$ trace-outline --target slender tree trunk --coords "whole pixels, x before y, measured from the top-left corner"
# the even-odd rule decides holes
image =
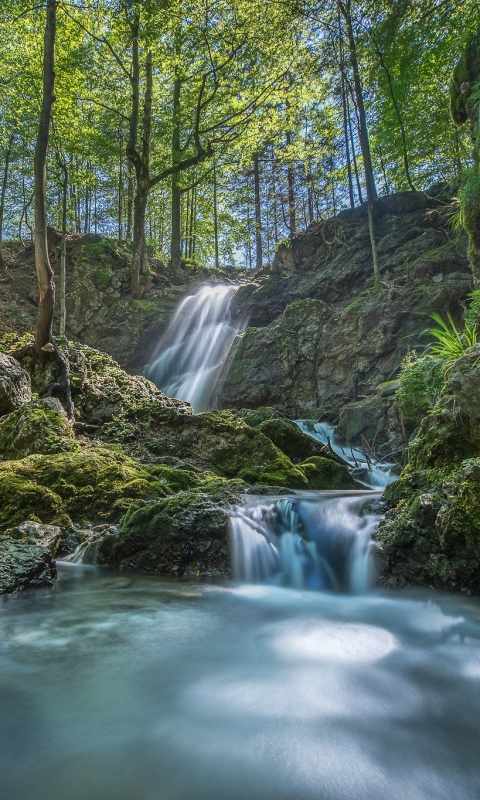
[[[371,155],[370,146],[362,86],[357,55],[356,45],[351,14],[351,0],[338,0],[340,9],[346,24],[348,44],[349,48],[350,62],[352,70],[356,102],[359,118],[359,124],[360,143],[364,165],[367,194],[367,201],[372,202],[376,199],[377,195]]]
[[[181,197],[180,176],[179,172],[172,175],[171,192],[171,245],[170,252],[172,269],[179,270],[181,259]],[[180,126],[180,109],[181,79],[177,76],[174,81],[173,104],[173,123],[172,146],[172,163],[175,167],[179,162],[181,157]]]
[[[188,256],[191,260],[193,257],[193,250],[194,232],[195,226],[196,204],[196,189],[197,188],[193,187],[191,196],[190,219],[189,241]]]
[[[273,199],[273,217],[274,233],[274,237],[275,251],[278,244],[278,213],[277,198],[276,183],[275,162],[275,158],[273,153],[272,156],[272,177]]]
[[[0,268],[5,270],[6,266],[3,254],[3,225],[5,204],[5,200],[8,178],[9,167],[15,134],[15,130],[12,130],[8,140],[7,148],[5,154],[5,164],[0,196]]]
[[[215,265],[216,269],[220,269],[219,254],[219,243],[218,220],[218,206],[217,189],[216,166],[216,160],[214,161],[213,178],[213,195],[214,217],[214,238],[215,260]]]
[[[261,269],[263,264],[262,241],[261,205],[260,190],[260,175],[258,154],[254,154],[254,197],[255,219],[255,236],[256,248],[255,252],[256,256],[255,261],[256,269]]]
[[[347,112],[351,146],[352,150],[352,157],[353,163],[358,196],[360,205],[363,203],[363,197],[360,180],[354,139],[352,122],[351,117],[348,99],[348,95],[346,99],[347,103]]]
[[[118,182],[118,204],[117,208],[118,212],[118,243],[121,244],[123,237],[123,164],[122,155],[120,155],[119,163]]]
[[[133,169],[131,163],[129,163],[128,168],[127,200],[127,221],[125,237],[127,242],[131,242],[132,232],[133,206],[134,186],[133,173]]]
[[[131,293],[136,297],[140,297],[140,276],[146,274],[146,251],[145,228],[146,211],[150,189],[149,169],[152,96],[153,87],[152,80],[152,54],[150,50],[147,56],[145,70],[145,89],[143,115],[142,144],[141,156],[137,153],[135,144],[137,133],[133,124],[131,127],[127,155],[134,163],[136,174],[136,190],[134,200],[133,248],[131,272]],[[136,36],[133,49],[134,53],[132,76],[132,106],[138,122],[139,65],[138,60],[138,39]]]
[[[380,281],[377,251],[373,219],[373,204],[377,196],[377,192],[373,168],[363,94],[351,14],[351,0],[337,0],[346,24],[351,66],[353,77],[356,102],[359,118],[359,128],[360,142],[364,166],[367,196],[369,231],[371,243],[374,272],[374,291],[378,292],[380,288]]]
[[[62,167],[63,174],[62,195],[62,217],[61,240],[60,286],[60,336],[65,336],[66,320],[66,246],[67,214],[68,170],[64,161]]]
[[[36,142],[34,163],[35,235],[35,262],[39,291],[39,301],[35,345],[37,352],[41,354],[41,348],[51,340],[55,293],[54,278],[48,255],[46,202],[46,163],[51,116],[54,100],[54,54],[56,27],[56,16],[57,4],[55,0],[49,0],[46,10],[46,24],[44,38],[43,85],[41,113]]]
[[[402,152],[406,179],[411,191],[415,191],[415,187],[411,178],[406,135],[406,130],[401,112],[395,96],[391,74],[391,73],[385,61],[384,56],[377,44],[374,36],[372,36],[377,54],[381,65],[386,75],[390,95],[398,121],[401,133],[402,145]]]
[[[355,207],[352,172],[350,156],[349,138],[348,134],[347,103],[344,58],[343,40],[340,14],[339,12],[338,17],[340,59],[341,83],[341,93],[343,117],[344,134],[347,165],[348,183],[350,206],[352,209]]]

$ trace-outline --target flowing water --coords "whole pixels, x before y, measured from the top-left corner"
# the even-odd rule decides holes
[[[368,459],[364,451],[346,444],[339,439],[334,426],[325,422],[314,422],[310,420],[297,420],[296,423],[301,431],[322,443],[328,445],[345,461],[350,465],[352,474],[355,479],[369,488],[374,489],[384,488],[397,477],[392,471],[392,464],[386,464]]]
[[[242,324],[231,321],[230,306],[233,295],[238,287],[234,285],[204,285],[193,294],[187,296],[180,302],[166,331],[159,343],[153,361],[142,370],[146,377],[168,396],[190,402],[197,413],[211,408],[215,386],[221,374],[236,335],[242,330]]]
[[[480,797],[480,603],[475,600],[431,594],[379,593],[356,596],[304,591],[268,586],[206,586],[168,583],[144,577],[109,574],[95,567],[64,565],[55,588],[4,598],[0,612],[0,796],[5,800],[393,800],[473,800]]]
[[[238,580],[250,583],[266,583],[297,588],[365,593],[371,584],[373,567],[370,556],[372,548],[371,536],[380,518],[374,507],[381,494],[370,492],[334,492],[304,491],[291,496],[265,497],[247,496],[243,504],[233,509],[231,519],[231,544],[234,572]]]

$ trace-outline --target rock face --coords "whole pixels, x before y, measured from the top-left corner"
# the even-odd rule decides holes
[[[375,226],[382,282],[379,295],[373,293],[373,271],[366,210],[361,208],[339,214],[336,218],[314,225],[294,240],[289,248],[280,247],[271,271],[256,277],[256,283],[240,288],[233,300],[233,310],[239,315],[250,317],[250,326],[240,339],[221,392],[221,407],[251,407],[270,405],[292,417],[307,417],[319,410],[338,413],[345,404],[359,401],[375,393],[378,385],[395,378],[404,353],[417,346],[423,349],[427,340],[420,335],[429,325],[428,315],[435,311],[443,315],[448,308],[458,317],[461,301],[472,288],[472,279],[466,252],[466,238],[453,234],[449,221],[455,209],[448,201],[420,193],[407,193],[377,200],[375,211]]]
[[[13,357],[0,353],[0,417],[13,411],[25,403],[31,400],[31,392],[30,379],[27,373]]]
[[[375,535],[381,546],[380,557],[383,584],[394,586],[416,583],[480,594],[480,415],[479,400],[480,378],[480,345],[476,345],[457,360],[447,374],[445,390],[437,407],[423,421],[410,444],[409,461],[400,478],[385,490],[387,512]]]

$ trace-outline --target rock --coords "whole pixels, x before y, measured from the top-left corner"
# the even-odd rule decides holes
[[[11,413],[23,404],[31,400],[31,388],[29,376],[16,359],[10,356],[0,353],[0,416]]]
[[[347,467],[338,463],[332,459],[316,456],[308,458],[304,463],[298,465],[307,478],[310,489],[319,490],[342,490],[357,489],[364,488],[352,478]]]
[[[47,549],[52,557],[56,555],[62,535],[62,529],[56,526],[50,525],[45,525],[29,520],[7,531],[5,535],[17,540],[23,540]]]
[[[388,419],[387,415],[388,405],[381,396],[375,395],[357,402],[347,404],[340,409],[339,420],[337,431],[339,437],[349,443],[356,444],[361,444],[366,442],[371,446],[385,442],[388,438]]]
[[[0,530],[18,525],[27,516],[35,522],[70,527],[73,519],[82,522],[94,518],[108,522],[116,522],[135,501],[158,498],[173,493],[171,489],[138,463],[120,452],[98,447],[92,447],[88,449],[49,455],[33,455],[21,460],[0,462],[0,494],[2,501],[0,508]]]
[[[56,578],[56,570],[55,563],[48,548],[39,546],[7,536],[0,536],[0,595],[10,593],[28,588],[51,586]]]
[[[327,449],[324,445],[302,432],[295,423],[285,419],[266,419],[255,428],[266,436],[284,453],[289,457],[294,464],[304,461],[313,456],[321,456],[328,458],[328,453]]]
[[[448,393],[454,397],[455,404],[459,411],[474,421],[480,420],[480,344],[478,344],[468,350],[465,355],[458,359],[449,370],[446,376],[446,384]]]
[[[206,484],[203,488],[181,492],[174,497],[138,508],[132,508],[126,516],[118,534],[105,536],[98,549],[97,562],[125,569],[132,569],[179,577],[207,576],[212,577],[227,577],[231,574],[228,531],[228,508],[239,502],[246,485],[239,481],[217,481]]]
[[[75,451],[78,447],[73,431],[67,420],[65,411],[59,400],[55,398],[46,398],[25,403],[16,410],[0,421],[0,451],[6,458],[15,459],[21,459],[36,452],[44,454]]]

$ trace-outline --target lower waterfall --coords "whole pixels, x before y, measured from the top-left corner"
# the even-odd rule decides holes
[[[232,509],[230,523],[232,559],[235,579],[249,583],[268,583],[302,589],[326,590],[359,593],[367,591],[372,581],[372,534],[380,519],[376,506],[380,493],[355,491],[347,492],[305,492],[292,496],[248,496],[244,505]]]
[[[236,335],[241,332],[243,326],[232,321],[230,307],[233,295],[238,287],[234,284],[203,285],[180,302],[168,327],[156,349],[157,357],[143,369],[144,375],[169,396],[191,403],[197,413],[211,408],[215,386],[220,376]]]

